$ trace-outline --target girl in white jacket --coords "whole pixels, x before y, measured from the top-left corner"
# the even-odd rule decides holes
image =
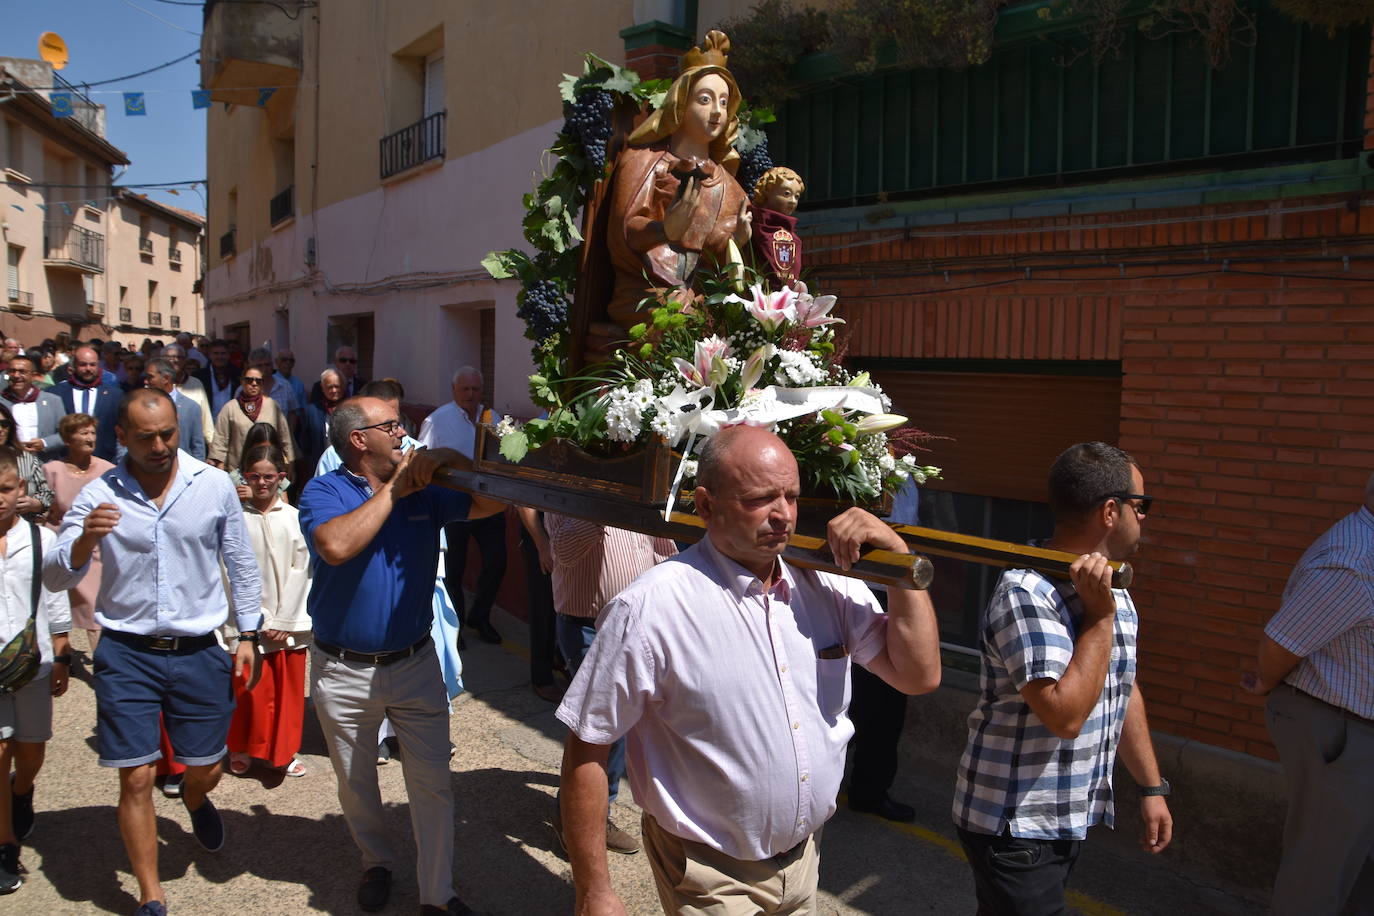
[[[241,469],[250,493],[244,507],[246,523],[262,575],[263,615],[260,650],[264,656],[260,681],[249,691],[239,682],[236,711],[228,734],[231,773],[245,775],[256,758],[292,777],[304,776],[306,768],[295,757],[301,746],[305,699],[306,654],[311,638],[311,621],[305,608],[310,585],[307,545],[299,527],[298,512],[281,495],[278,484],[286,477],[287,461],[281,449],[267,443],[251,446],[244,453]]]

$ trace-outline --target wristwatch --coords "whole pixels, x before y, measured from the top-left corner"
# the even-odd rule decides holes
[[[1170,795],[1171,789],[1171,785],[1167,778],[1161,776],[1160,784],[1156,786],[1144,787],[1139,788],[1141,797],[1161,796],[1166,797]]]
[[[238,633],[238,639],[241,641],[247,641],[255,643],[260,642],[260,635],[258,631],[247,631]]]

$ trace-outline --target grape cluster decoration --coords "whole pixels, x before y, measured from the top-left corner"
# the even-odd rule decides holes
[[[568,315],[568,303],[557,283],[546,279],[537,279],[524,286],[518,297],[520,305],[516,315],[526,322],[529,336],[538,343],[542,343],[565,329]]]
[[[769,152],[766,134],[759,133],[759,138],[752,147],[739,149],[741,161],[736,178],[747,195],[752,198],[756,184],[766,172],[774,167],[774,163]]]
[[[578,93],[572,103],[564,103],[565,122],[562,133],[580,143],[589,167],[588,171],[593,179],[604,174],[607,143],[611,136],[612,129],[610,116],[615,104],[613,95],[603,88],[591,88]]]

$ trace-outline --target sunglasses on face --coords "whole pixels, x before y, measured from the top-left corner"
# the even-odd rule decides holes
[[[240,379],[243,384],[249,384],[260,385],[263,381],[263,377],[251,377],[245,376]]]
[[[1145,494],[1135,494],[1124,492],[1104,494],[1098,501],[1099,502],[1109,499],[1116,499],[1124,504],[1129,505],[1142,517],[1149,514],[1153,501],[1153,497]]]

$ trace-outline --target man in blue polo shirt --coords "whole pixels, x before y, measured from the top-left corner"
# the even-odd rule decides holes
[[[448,697],[436,653],[430,643],[433,591],[439,553],[439,532],[449,523],[502,510],[501,504],[428,484],[441,465],[467,463],[462,455],[447,449],[402,451],[403,428],[395,407],[379,399],[362,397],[341,403],[330,420],[330,441],[344,461],[340,468],[311,480],[301,493],[300,522],[312,555],[313,580],[308,602],[315,636],[311,692],[337,777],[342,810],[362,854],[365,871],[358,892],[358,906],[367,911],[381,910],[388,900],[395,853],[386,829],[376,774],[377,731],[383,718],[389,719],[400,741],[417,852],[417,871],[422,913],[470,913],[452,890],[453,799],[450,781]]]

